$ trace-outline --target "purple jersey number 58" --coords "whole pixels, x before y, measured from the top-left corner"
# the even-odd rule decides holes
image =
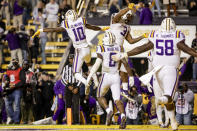
[[[156,54],[162,56],[164,55],[169,56],[174,55],[173,40],[167,40],[157,39],[156,42]]]

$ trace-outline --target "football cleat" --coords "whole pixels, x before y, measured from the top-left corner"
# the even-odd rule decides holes
[[[113,113],[113,111],[110,111],[107,115],[106,125],[108,126],[112,125],[111,124]]]
[[[126,127],[126,116],[123,116],[121,120],[121,122],[119,128],[120,129],[125,129]]]

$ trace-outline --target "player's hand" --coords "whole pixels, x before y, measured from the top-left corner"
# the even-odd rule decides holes
[[[129,85],[130,87],[134,86],[134,77],[132,76],[130,77],[129,78]]]
[[[39,29],[35,32],[37,33],[33,33],[35,34],[31,37],[34,38],[36,36],[40,35],[41,32],[43,32],[43,29]]]
[[[149,33],[144,33],[143,36],[144,38],[148,38]]]
[[[119,52],[114,55],[112,55],[112,60],[116,61],[120,61],[121,59],[126,58],[128,57],[127,53],[121,53]]]
[[[129,3],[128,8],[132,10],[134,8],[135,4],[133,3]]]
[[[108,26],[106,27],[104,27],[100,30],[105,31],[107,30],[111,27]]]

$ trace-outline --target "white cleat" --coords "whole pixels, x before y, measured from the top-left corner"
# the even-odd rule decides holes
[[[178,130],[178,124],[175,120],[175,122],[171,122],[171,126],[173,131],[174,131]]]

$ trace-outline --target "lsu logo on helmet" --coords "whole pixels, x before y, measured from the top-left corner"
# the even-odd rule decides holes
[[[115,39],[116,39],[114,34],[112,32],[108,31],[106,31],[103,39],[103,44],[106,45],[114,45],[115,41]]]
[[[68,10],[65,15],[65,19],[71,21],[75,21],[78,17],[78,16],[75,10]]]
[[[176,29],[176,25],[173,19],[171,18],[166,18],[162,21],[161,26],[161,31],[166,31],[170,32],[171,31],[175,31]]]

